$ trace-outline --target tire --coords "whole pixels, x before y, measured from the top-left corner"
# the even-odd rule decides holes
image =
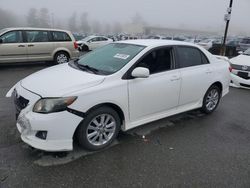
[[[121,126],[121,121],[119,116],[117,112],[111,108],[109,107],[101,107],[99,108],[94,110],[87,114],[86,118],[81,123],[77,131],[77,138],[79,143],[83,148],[94,151],[100,150],[110,145],[114,140],[117,136]]]
[[[69,61],[69,55],[65,52],[57,52],[54,58],[54,62],[57,64],[60,64],[65,63]]]
[[[212,85],[207,91],[203,99],[203,105],[201,109],[204,113],[209,114],[213,112],[217,107],[220,101],[221,97],[221,90],[218,86],[214,85]]]
[[[82,45],[82,46],[81,50],[84,51],[88,52],[89,51],[89,47],[86,45]]]

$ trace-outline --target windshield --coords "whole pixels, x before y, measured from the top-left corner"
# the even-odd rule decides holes
[[[242,54],[246,55],[250,55],[250,48],[249,48]]]
[[[3,33],[8,30],[6,29],[1,29],[0,32],[1,35]]]
[[[114,73],[118,71],[130,61],[140,52],[146,47],[144,46],[136,45],[132,44],[118,43],[113,43],[97,49],[83,56],[82,57],[78,62],[79,65],[86,65],[94,69],[107,75],[110,74]]]

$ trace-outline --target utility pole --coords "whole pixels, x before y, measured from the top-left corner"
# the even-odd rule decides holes
[[[226,48],[226,40],[228,31],[229,23],[231,18],[231,14],[232,10],[233,0],[230,0],[229,8],[227,10],[227,14],[225,14],[224,19],[226,22],[226,26],[224,35],[223,42],[221,48],[220,54],[223,56],[225,56]]]

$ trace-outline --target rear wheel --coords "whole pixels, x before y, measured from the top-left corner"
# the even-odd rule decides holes
[[[88,52],[89,51],[89,47],[86,45],[82,45],[82,51],[84,51]]]
[[[221,95],[221,90],[218,86],[214,85],[212,85],[207,91],[203,99],[203,102],[202,111],[208,114],[213,112],[217,107],[220,101]]]
[[[56,53],[56,54],[54,58],[54,62],[58,64],[60,64],[65,63],[69,61],[69,55],[65,52],[60,52]]]
[[[92,150],[99,150],[104,148],[111,144],[113,141],[117,136],[120,129],[121,123],[119,116],[117,112],[111,108],[107,107],[101,107],[91,112],[90,112],[80,125],[80,126],[77,132],[78,141],[81,146],[87,149]]]

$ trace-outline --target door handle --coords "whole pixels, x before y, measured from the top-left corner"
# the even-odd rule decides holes
[[[208,69],[209,70],[206,70],[207,75],[208,74],[212,73],[212,70]]]
[[[35,45],[31,44],[29,45],[27,46],[29,47],[33,47]]]
[[[25,45],[18,45],[18,47],[25,47]]]
[[[180,77],[178,76],[172,76],[170,79],[170,81],[175,81],[180,80]]]

